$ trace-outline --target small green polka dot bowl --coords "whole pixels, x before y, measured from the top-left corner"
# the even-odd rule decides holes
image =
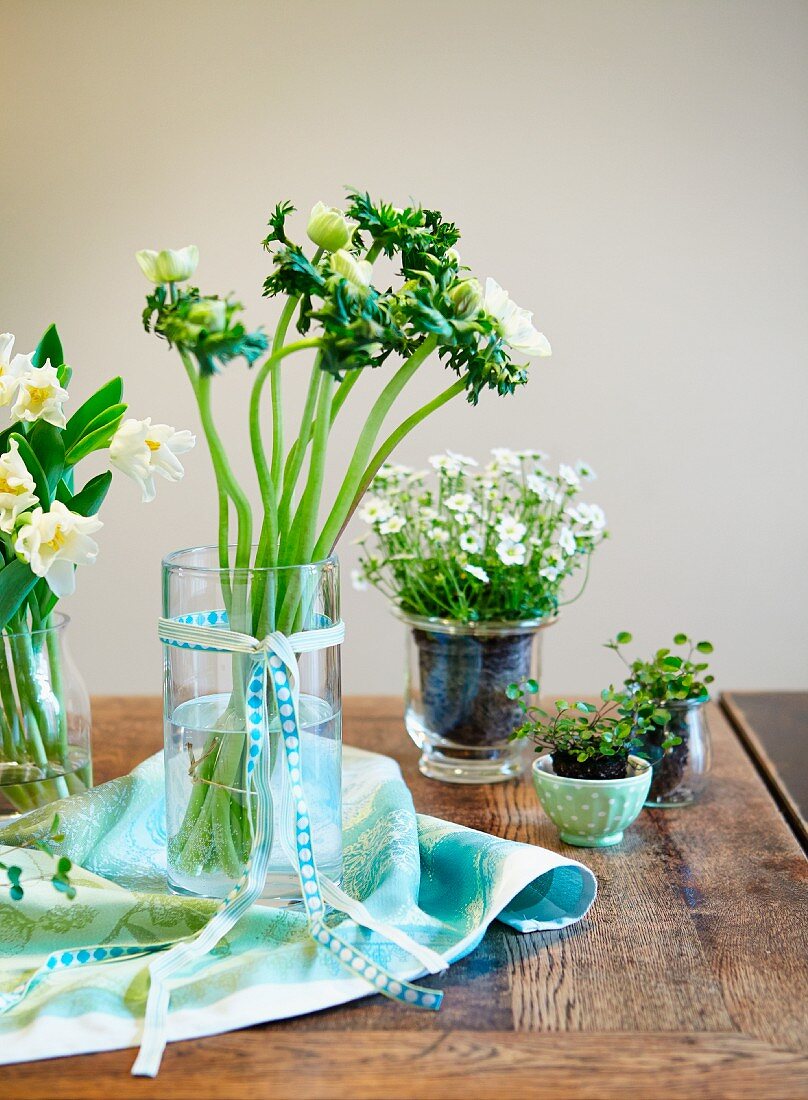
[[[628,764],[629,775],[622,779],[596,780],[570,778],[556,775],[553,770],[551,754],[536,758],[532,767],[533,782],[541,805],[558,829],[561,840],[571,845],[586,847],[606,847],[621,843],[626,828],[632,824],[639,814],[647,797],[652,777],[652,766],[640,757],[630,756]]]

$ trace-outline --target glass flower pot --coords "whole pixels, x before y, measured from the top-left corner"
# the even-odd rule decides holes
[[[519,775],[525,767],[525,742],[510,742],[510,734],[525,720],[521,708],[506,696],[507,685],[530,678],[540,680],[542,631],[555,620],[536,620],[509,623],[493,622],[471,624],[413,616],[397,610],[398,617],[407,625],[405,708],[406,729],[421,751],[419,767],[423,775],[448,782],[467,784],[504,781]]]
[[[653,775],[646,803],[650,807],[675,807],[690,804],[698,798],[704,787],[711,760],[711,746],[705,701],[692,700],[665,704],[671,715],[671,721],[652,736],[646,735],[643,753],[653,764]],[[680,743],[663,750],[662,742],[672,735],[681,739]]]
[[[72,660],[66,641],[66,630],[70,620],[66,615],[54,612],[40,629],[29,629],[19,618],[3,631],[0,643],[0,819],[23,813],[69,795],[86,791],[92,784],[90,733],[90,705],[87,690]]]
[[[168,884],[174,892],[210,897],[225,897],[242,873],[251,848],[251,815],[248,801],[256,798],[254,779],[248,776],[249,741],[244,712],[252,661],[245,655],[164,646],[164,713]],[[215,546],[178,551],[163,562],[163,616],[209,624],[226,622],[230,628],[260,639],[276,629],[286,634],[320,628],[339,621],[339,569],[336,557],[308,565],[265,569],[221,570]],[[338,882],[342,871],[340,647],[299,655],[301,781],[310,812],[312,845],[321,873]],[[270,741],[273,840],[263,899],[279,905],[300,900],[289,808],[288,775],[278,743],[281,721],[273,693],[268,686],[266,704]]]

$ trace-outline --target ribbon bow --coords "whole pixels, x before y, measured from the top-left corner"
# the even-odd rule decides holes
[[[436,952],[420,944],[403,932],[373,918],[366,908],[318,872],[315,853],[316,844],[302,784],[299,714],[299,673],[296,654],[324,649],[342,643],[345,631],[344,622],[287,636],[276,631],[261,639],[227,629],[227,613],[221,611],[160,619],[158,634],[165,644],[184,648],[251,655],[252,659],[246,702],[248,745],[247,775],[255,780],[257,793],[255,818],[250,818],[253,839],[249,860],[241,877],[199,935],[174,945],[149,966],[151,980],[140,1051],[131,1073],[155,1077],[164,1050],[169,999],[175,976],[193,961],[208,953],[261,895],[264,888],[272,842],[268,825],[272,811],[267,686],[271,685],[281,723],[279,739],[283,749],[287,780],[283,809],[291,816],[294,832],[294,856],[312,939],[329,950],[354,976],[362,976],[375,990],[404,1003],[431,1010],[439,1009],[443,993],[402,981],[352,946],[324,921],[326,901],[362,926],[376,931],[417,958],[431,974],[444,970],[448,963]],[[246,800],[250,814],[253,799]]]

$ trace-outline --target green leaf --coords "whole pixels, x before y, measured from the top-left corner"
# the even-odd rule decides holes
[[[4,629],[13,615],[17,612],[39,579],[30,569],[28,565],[15,558],[0,570],[0,630]]]
[[[651,715],[652,720],[659,725],[665,725],[669,723],[671,719],[671,715],[669,711],[663,708],[656,708]]]
[[[23,899],[24,893],[22,887],[16,884],[11,886],[9,893],[12,901],[19,901]]]
[[[96,418],[108,409],[121,403],[123,394],[123,383],[121,377],[116,377],[108,382],[82,404],[73,414],[68,421],[64,431],[64,437],[65,447],[67,451],[82,437]]]
[[[38,459],[25,436],[15,432],[9,437],[17,442],[20,456],[34,481],[36,494],[44,511],[49,509],[51,498],[47,477]]]
[[[51,324],[43,335],[34,353],[32,361],[35,367],[42,367],[48,360],[55,369],[64,364],[64,355],[57,329],[55,324]]]
[[[663,658],[661,662],[662,667],[669,670],[678,670],[683,664],[682,659],[674,655],[668,655]]]
[[[27,437],[27,441],[40,463],[45,475],[51,499],[63,473],[65,453],[62,431],[46,421],[39,420],[35,425]]]
[[[107,447],[119,425],[126,410],[127,406],[123,404],[117,404],[110,407],[101,413],[89,424],[79,440],[68,450],[65,462],[72,466],[94,451]]]
[[[701,641],[697,643],[696,648],[699,652],[706,654],[711,654],[714,650],[713,644],[708,641]]]
[[[616,635],[616,640],[619,645],[629,644],[632,640],[632,634],[626,631],[621,631]]]
[[[587,714],[595,712],[596,708],[592,705],[582,701],[578,701],[575,705],[575,708],[582,712]]]
[[[569,709],[569,702],[564,699],[560,699],[555,701],[555,706],[558,711],[564,711]]]
[[[72,867],[72,862],[68,857],[64,856],[58,860],[57,869],[60,875],[67,875]]]
[[[95,515],[102,505],[112,481],[112,475],[111,471],[105,471],[89,480],[85,485],[76,495],[72,497],[67,505],[71,510],[85,517]]]
[[[507,698],[511,700],[515,700],[521,697],[522,693],[521,689],[517,683],[511,683],[506,687],[505,692]]]
[[[527,693],[531,694],[535,694],[539,692],[539,684],[537,680],[531,678],[525,681],[525,689]]]
[[[675,644],[680,645],[685,645],[688,640],[688,636],[685,634],[680,632],[675,635],[673,640]]]

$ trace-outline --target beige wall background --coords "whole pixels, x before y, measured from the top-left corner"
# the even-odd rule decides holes
[[[539,446],[561,461],[586,457],[600,474],[590,493],[607,511],[613,537],[595,557],[590,588],[546,638],[545,686],[552,692],[596,689],[619,671],[600,643],[619,629],[633,629],[640,647],[656,647],[681,628],[714,640],[719,687],[808,687],[806,454],[808,229],[808,5],[777,0],[442,0],[309,2],[173,0],[2,0],[0,65],[2,238],[0,330],[15,331],[24,351],[55,318],[73,366],[75,404],[111,374],[123,373],[132,412],[198,430],[194,405],[178,360],[141,331],[139,314],[146,286],[132,256],[137,248],[199,244],[201,286],[240,294],[253,322],[275,323],[259,289],[269,266],[259,244],[270,207],[287,196],[305,211],[318,199],[337,204],[347,183],[402,204],[410,197],[441,209],[461,225],[463,259],[482,275],[493,274],[535,318],[554,346],[553,359],[533,362],[531,384],[515,398],[450,406],[417,431],[398,456],[416,465],[445,445],[482,456],[491,445]],[[78,593],[69,603],[75,652],[93,692],[155,693],[160,687],[160,656],[153,626],[160,607],[160,558],[170,550],[214,539],[215,507],[208,457],[201,446],[188,458],[186,479],[143,507],[134,484],[118,476],[105,509],[101,559],[80,574]],[[376,593],[356,594],[345,584],[345,681],[348,692],[393,693],[401,689],[402,631]],[[250,478],[245,414],[249,380],[239,364],[217,384],[218,416],[239,474]],[[334,439],[329,483],[333,492],[379,377],[362,381]],[[414,408],[443,386],[437,363],[408,394]],[[300,410],[306,371],[286,371],[291,414]],[[355,558],[348,540],[341,549],[346,574]]]

